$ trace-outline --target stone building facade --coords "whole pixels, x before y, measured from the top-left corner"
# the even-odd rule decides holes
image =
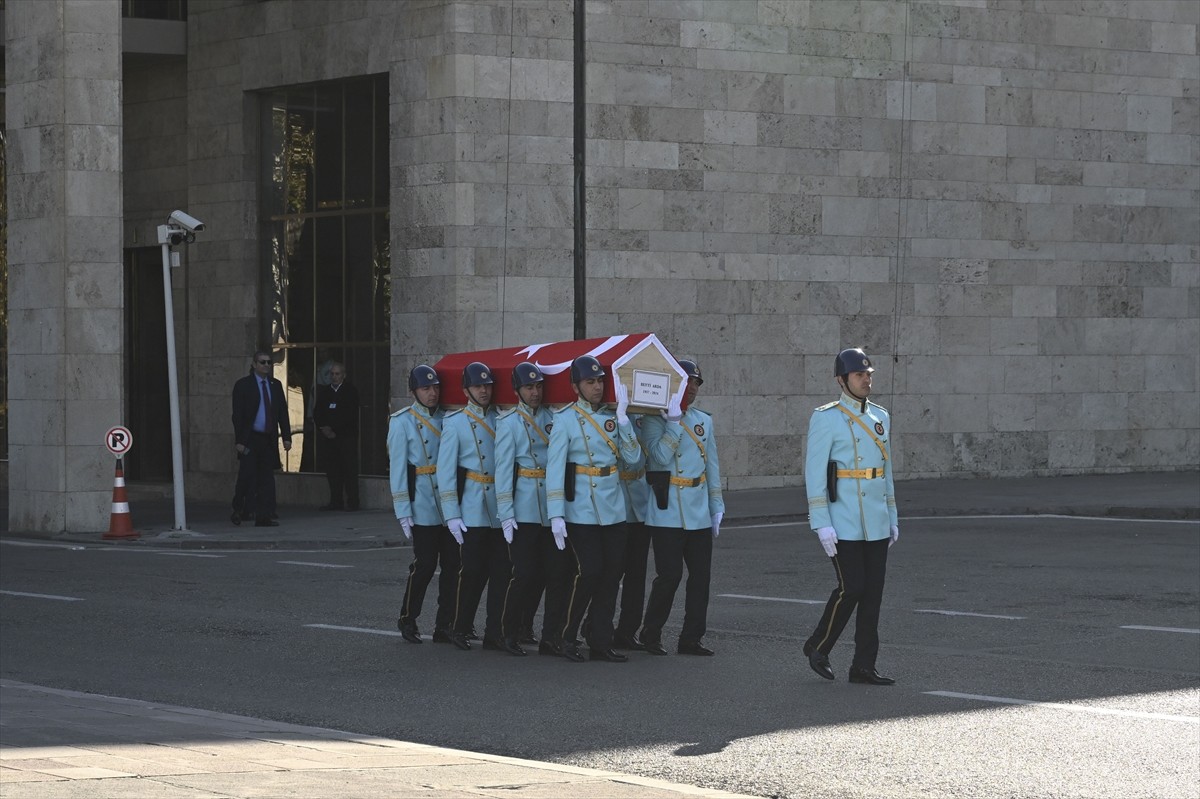
[[[896,419],[895,461],[901,479],[1195,469],[1200,456],[1200,4],[1184,0],[586,0],[587,335],[653,331],[679,356],[696,358],[707,375],[702,405],[715,413],[728,488],[798,485],[808,413],[834,395],[833,353],[858,344],[877,358],[876,396]],[[5,33],[9,181],[9,459],[39,464],[39,485],[10,477],[10,524],[41,528],[88,523],[74,508],[108,492],[108,461],[91,454],[97,432],[129,405],[128,348],[119,287],[130,248],[154,244],[154,229],[177,206],[208,223],[174,274],[188,496],[224,498],[235,470],[228,423],[228,391],[266,330],[277,345],[265,299],[263,98],[295,86],[325,86],[374,75],[387,87],[386,399],[368,410],[377,418],[404,401],[408,367],[451,352],[571,338],[573,314],[573,0],[189,0],[185,51],[123,59],[118,0],[7,0]],[[298,473],[279,480],[285,498],[311,497],[314,477]],[[372,479],[368,496],[386,504],[384,480]]]

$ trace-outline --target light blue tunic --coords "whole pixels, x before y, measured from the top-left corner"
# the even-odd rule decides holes
[[[621,483],[625,493],[627,512],[626,521],[630,523],[644,522],[647,510],[647,504],[651,501],[649,488],[645,478],[645,452],[643,444],[636,466],[621,469],[622,476]],[[637,414],[631,414],[630,419],[636,433],[639,433],[642,423],[642,416]]]
[[[515,518],[518,523],[530,523],[548,526],[546,477],[514,476],[514,465],[522,469],[546,469],[548,446],[553,414],[544,406],[534,411],[521,402],[516,408],[498,418],[495,450],[496,464],[497,514],[500,520]]]
[[[618,424],[613,413],[604,406],[596,411],[588,402],[578,401],[555,414],[549,443],[547,477],[548,514],[576,524],[609,525],[624,523],[627,518],[625,495],[620,483],[619,470],[635,468],[642,453],[631,423]],[[606,475],[566,474],[566,466],[570,461],[580,466],[609,471]],[[567,503],[564,493],[564,478],[575,480],[573,501]]]
[[[811,528],[834,527],[840,540],[880,540],[890,537],[890,527],[898,525],[890,447],[890,418],[886,410],[870,402],[863,403],[842,393],[841,400],[816,408],[810,419],[805,457],[805,480]],[[827,489],[827,462],[836,461],[839,470],[877,470],[884,476],[871,478],[841,477],[837,478],[837,502],[829,503]]]
[[[668,489],[668,507],[660,510],[652,494],[649,499],[646,520],[647,526],[694,530],[711,528],[712,516],[724,510],[718,452],[711,416],[697,408],[689,407],[678,424],[670,423],[660,416],[647,415],[643,418],[640,435],[647,453],[647,469],[654,471],[667,471],[673,478],[695,480],[703,475],[705,481],[696,486],[670,485]]]
[[[432,413],[418,402],[390,415],[387,442],[389,458],[389,481],[396,519],[412,518],[416,525],[435,526],[443,524],[438,504],[436,474],[432,473],[416,475],[413,498],[410,502],[408,467],[410,463],[419,468],[437,465],[443,414],[439,407]]]
[[[497,415],[494,406],[486,412],[472,401],[465,409],[447,414],[443,422],[443,434],[437,464],[437,478],[441,508],[445,519],[460,518],[468,528],[481,527],[498,528],[495,480],[495,430]],[[462,467],[481,479],[466,478],[461,503],[457,494],[457,467]]]

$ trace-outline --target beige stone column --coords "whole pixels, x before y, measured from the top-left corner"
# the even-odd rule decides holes
[[[107,531],[111,511],[114,459],[104,446],[104,431],[123,421],[123,293],[121,136],[121,16],[119,0],[8,0],[6,7],[6,94],[8,133],[9,279],[9,525],[12,530],[47,532]]]

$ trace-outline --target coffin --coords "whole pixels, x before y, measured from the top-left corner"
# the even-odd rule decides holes
[[[549,405],[560,406],[574,402],[576,397],[570,378],[570,364],[579,355],[592,355],[602,364],[609,376],[605,386],[605,402],[615,403],[612,375],[616,375],[629,391],[631,413],[655,413],[666,408],[670,397],[686,379],[686,374],[676,360],[653,333],[638,333],[445,355],[434,366],[441,382],[441,403],[448,408],[463,407],[468,400],[462,387],[462,372],[470,362],[480,361],[492,369],[495,382],[494,404],[510,407],[518,402],[511,383],[511,371],[520,362],[529,361],[539,366],[545,376],[544,402]]]

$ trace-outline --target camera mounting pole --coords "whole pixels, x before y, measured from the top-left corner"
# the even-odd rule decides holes
[[[162,248],[164,295],[164,312],[166,323],[167,364],[171,430],[173,486],[175,530],[186,530],[186,517],[184,495],[184,483],[175,338],[172,286],[170,268],[179,265],[179,255],[170,247],[195,241],[195,232],[205,229],[203,223],[178,210],[171,214],[167,224],[157,226],[158,240]]]

